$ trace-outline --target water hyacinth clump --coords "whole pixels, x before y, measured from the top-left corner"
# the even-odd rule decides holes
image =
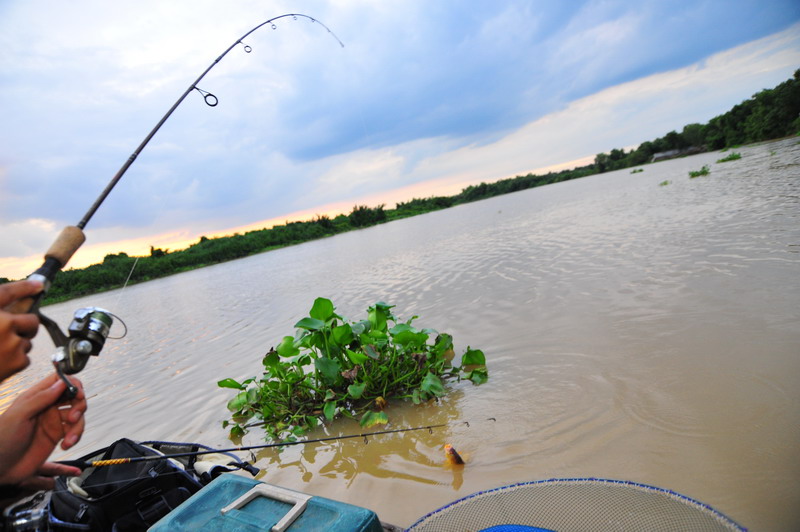
[[[268,440],[291,440],[302,435],[322,421],[331,421],[340,415],[358,419],[363,427],[387,423],[389,419],[385,409],[390,401],[410,400],[417,404],[437,399],[447,394],[446,381],[467,379],[479,385],[488,379],[483,351],[468,348],[462,356],[460,367],[452,364],[454,353],[452,336],[427,328],[419,329],[412,324],[417,315],[404,322],[392,315],[393,306],[379,302],[367,309],[367,319],[351,322],[336,313],[332,301],[317,297],[308,315],[296,323],[297,333],[293,336],[286,336],[263,357],[264,374],[241,381],[229,378],[219,381],[218,386],[239,391],[227,404],[232,419],[223,423],[234,437],[244,435],[248,426],[263,425]]]
[[[718,163],[722,163],[737,160],[742,158],[741,153],[737,152],[733,152],[731,153],[725,157],[717,160],[716,162]]]
[[[708,166],[704,165],[700,170],[696,171],[690,171],[689,173],[689,177],[693,179],[694,178],[700,177],[702,176],[706,176],[710,174],[710,170]]]

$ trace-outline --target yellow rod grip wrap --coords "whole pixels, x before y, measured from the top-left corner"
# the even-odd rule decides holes
[[[89,467],[98,467],[116,465],[126,464],[131,462],[131,458],[120,458],[116,459],[112,459],[95,461],[89,463]]]

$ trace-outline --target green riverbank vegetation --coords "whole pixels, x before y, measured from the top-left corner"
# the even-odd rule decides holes
[[[730,154],[723,158],[717,160],[716,162],[718,163],[722,163],[741,159],[742,155],[738,152],[731,152]]]
[[[318,215],[312,220],[293,222],[220,238],[201,238],[187,249],[174,251],[152,247],[149,256],[134,257],[121,253],[107,255],[102,263],[79,269],[65,270],[58,275],[44,302],[48,304],[123,286],[125,282],[136,283],[283,247],[395,220],[522,190],[599,173],[648,164],[659,154],[672,151],[674,156],[716,150],[793,135],[800,132],[800,70],[796,70],[792,78],[771,89],[764,90],[704,124],[689,124],[679,133],[673,130],[660,138],[643,143],[634,150],[613,149],[608,153],[597,154],[593,163],[585,166],[539,175],[530,173],[489,183],[468,186],[456,195],[412,199],[406,202],[397,203],[394,209],[388,209],[383,205],[373,206],[355,205],[349,213],[332,217]],[[0,277],[0,283],[9,281]]]
[[[231,437],[241,437],[253,426],[263,426],[266,439],[276,441],[293,441],[320,423],[344,416],[357,419],[363,428],[388,423],[389,419],[385,410],[389,403],[406,399],[418,404],[446,396],[446,381],[467,379],[479,385],[488,379],[485,357],[482,351],[469,348],[461,356],[461,366],[453,366],[454,351],[452,336],[427,328],[417,328],[413,323],[417,316],[402,322],[392,314],[393,306],[380,302],[368,308],[366,318],[356,322],[350,321],[336,313],[332,300],[317,297],[308,315],[296,323],[297,334],[286,336],[263,356],[264,374],[240,382],[230,377],[219,381],[218,386],[238,391],[227,404],[232,420],[223,422],[223,427],[230,427]]]
[[[429,212],[520,190],[594,174],[591,164],[584,167],[539,176],[531,174],[467,187],[455,196],[422,198],[398,203],[394,209],[386,209],[384,205],[373,206],[355,205],[349,213],[331,217],[317,215],[313,220],[292,222],[263,229],[216,238],[203,237],[186,249],[174,251],[152,247],[149,256],[137,257],[122,253],[106,255],[101,263],[78,269],[68,269],[60,272],[48,293],[43,304],[50,304],[123,286],[127,281],[132,284],[146,281],[247,256]]]
[[[656,155],[673,152],[677,156],[738,147],[744,145],[800,134],[800,68],[791,78],[772,89],[762,90],[725,113],[715,117],[705,124],[694,123],[684,126],[681,132],[672,131],[657,139],[644,142],[635,149],[627,152],[618,148],[596,156],[594,166],[599,173],[637,166],[651,162]]]
[[[695,178],[703,176],[706,176],[710,174],[710,170],[708,166],[704,165],[700,170],[694,171],[689,171],[688,173],[690,178]]]

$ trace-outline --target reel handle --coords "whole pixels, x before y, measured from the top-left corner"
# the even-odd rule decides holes
[[[44,288],[39,294],[16,301],[6,307],[7,311],[16,314],[35,312],[38,308],[39,302],[49,288],[57,273],[67,264],[69,260],[85,241],[85,235],[81,229],[75,226],[67,226],[61,232],[46,253],[43,265],[27,278],[31,280],[38,280],[43,282]]]
[[[79,391],[78,387],[74,385],[64,373],[55,365],[55,371],[57,375],[66,385],[66,389],[61,395],[58,400],[59,403],[64,402],[70,401],[76,397]]]

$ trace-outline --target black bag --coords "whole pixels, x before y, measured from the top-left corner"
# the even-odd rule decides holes
[[[79,478],[57,477],[54,491],[19,504],[10,513],[6,511],[6,530],[15,530],[10,526],[15,516],[43,514],[43,522],[16,530],[47,531],[86,531],[143,532],[221,473],[234,469],[218,465],[209,471],[200,473],[195,469],[196,456],[177,459],[153,460],[86,469]],[[203,445],[162,442],[145,442],[141,444],[128,439],[121,439],[106,448],[82,457],[81,461],[88,462],[100,460],[192,452],[211,449]],[[258,470],[227,453],[231,466],[248,470],[253,475]]]
[[[111,530],[118,532],[145,530],[200,489],[203,485],[192,474],[168,459],[130,463],[113,466],[87,469],[81,477],[80,487],[85,491],[86,495],[71,492],[68,485],[71,479],[59,476],[50,503],[50,513],[60,521],[87,526],[86,530]],[[85,461],[158,455],[156,451],[127,439],[120,439],[100,453],[84,457]]]

